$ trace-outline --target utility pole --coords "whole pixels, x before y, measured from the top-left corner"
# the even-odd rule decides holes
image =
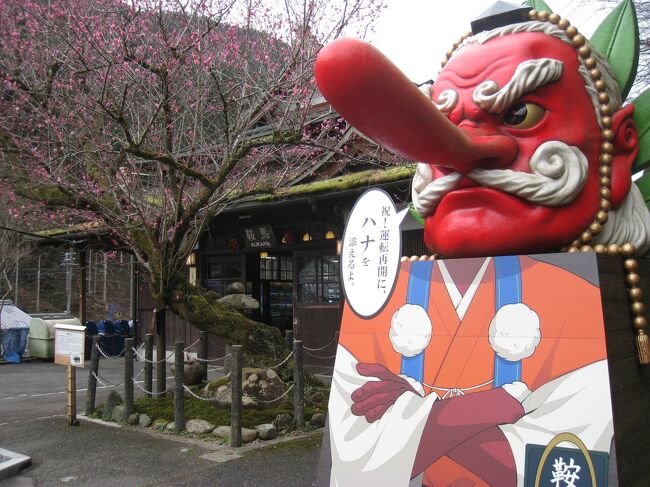
[[[41,273],[41,257],[40,253],[38,257],[37,270],[36,291],[36,312],[39,313],[40,311],[40,295]]]
[[[72,274],[71,269],[73,254],[72,248],[70,247],[64,258],[64,262],[66,274],[66,307],[65,311],[67,315],[71,313],[72,296]]]
[[[14,302],[15,306],[18,306],[18,302],[19,288],[18,290],[19,282],[19,272],[20,264],[19,266],[20,256],[20,252],[19,245],[16,249],[15,268],[15,277],[14,282],[15,280],[14,289]]]

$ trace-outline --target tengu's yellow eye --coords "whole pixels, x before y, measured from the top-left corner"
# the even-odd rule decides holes
[[[510,127],[520,129],[527,129],[532,127],[539,123],[544,116],[545,110],[541,106],[531,103],[517,103],[507,110],[503,118],[503,122]]]

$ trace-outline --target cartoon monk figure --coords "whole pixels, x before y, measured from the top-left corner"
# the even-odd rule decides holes
[[[315,69],[319,88],[341,115],[366,135],[396,153],[420,162],[413,183],[413,204],[425,220],[425,241],[430,250],[446,257],[475,257],[471,259],[403,263],[387,306],[371,320],[361,319],[346,304],[329,405],[329,422],[332,458],[330,485],[501,487],[532,485],[529,453],[533,447],[548,445],[559,433],[571,434],[593,456],[610,455],[613,435],[612,415],[598,277],[569,272],[542,257],[478,257],[539,252],[586,244],[633,243],[641,255],[650,248],[650,215],[636,186],[631,184],[631,169],[639,149],[632,104],[622,108],[622,96],[608,63],[566,22],[515,7],[510,13],[473,24],[474,33],[456,49],[425,96],[375,49],[356,40],[338,40],[322,50]],[[595,267],[594,255],[572,256],[586,268]]]
[[[402,263],[395,289],[386,307],[370,321],[359,317],[346,305],[329,403],[329,423],[332,458],[331,485],[352,485],[363,480],[375,485],[412,485],[443,486],[523,486],[527,445],[547,445],[558,432],[574,432],[591,452],[609,453],[613,436],[612,417],[600,293],[593,276],[582,277],[533,257],[500,257]],[[514,273],[503,274],[503,259],[517,263],[515,282],[508,282]],[[420,357],[422,376],[410,365]],[[427,299],[413,305],[413,294],[425,295]],[[584,265],[594,256],[578,255]]]

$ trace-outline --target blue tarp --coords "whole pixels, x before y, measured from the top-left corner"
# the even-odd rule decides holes
[[[11,300],[4,300],[0,302],[0,342],[2,346],[3,354],[3,358],[7,361],[13,363],[20,363],[21,358],[25,350],[28,338],[31,317],[13,304]]]
[[[14,329],[2,330],[1,335],[2,348],[4,351],[4,360],[11,363],[19,363],[24,352],[27,344],[29,329]]]

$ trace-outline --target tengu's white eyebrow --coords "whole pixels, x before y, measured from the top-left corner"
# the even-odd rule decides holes
[[[501,113],[510,106],[525,93],[531,92],[549,83],[559,80],[563,71],[563,63],[559,60],[548,58],[541,58],[525,61],[519,64],[509,82],[500,89],[495,81],[491,80],[484,81],[475,90],[473,94],[473,101],[484,110],[493,113]]]

